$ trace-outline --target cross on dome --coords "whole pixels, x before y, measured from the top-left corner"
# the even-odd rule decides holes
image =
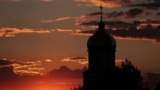
[[[100,11],[101,15],[100,19],[102,22],[103,12],[103,7],[101,3],[100,7]]]

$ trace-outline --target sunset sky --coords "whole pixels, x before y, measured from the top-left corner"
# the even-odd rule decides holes
[[[117,44],[116,55],[116,64],[123,60],[127,58],[136,66],[143,72],[153,72],[160,73],[160,26],[160,0],[0,0],[0,64],[0,68],[5,71],[11,73],[11,72],[20,75],[47,75],[57,71],[62,71],[67,69],[69,74],[69,72],[74,74],[76,73],[75,69],[79,72],[83,71],[83,67],[87,67],[87,56],[88,58],[87,46],[86,44],[88,39],[96,29],[99,18],[100,12],[99,7],[102,3],[103,7],[103,19],[106,25],[106,28],[113,28],[113,31],[110,31],[116,40]],[[134,22],[138,22],[137,27],[136,25],[137,30],[133,32],[128,29],[135,26]],[[10,67],[10,65],[14,69],[5,69]],[[151,30],[147,31],[146,27],[147,28],[151,28]],[[152,26],[147,27],[148,23]],[[118,29],[120,29],[127,29],[124,31]],[[43,89],[46,90],[51,90],[49,89]],[[139,30],[143,30],[142,32]]]

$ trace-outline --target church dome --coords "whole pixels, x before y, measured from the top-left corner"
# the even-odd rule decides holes
[[[102,4],[100,8],[101,10],[100,22],[98,24],[98,29],[88,40],[87,44],[88,50],[92,52],[93,51],[98,51],[96,50],[101,51],[115,51],[116,46],[116,42],[114,38],[108,33],[107,32],[105,29],[105,25],[102,19],[102,13],[103,15],[102,8],[103,10]]]
[[[87,45],[88,49],[93,49],[100,48],[105,49],[105,48],[109,50],[111,49],[115,49],[116,47],[116,42],[114,38],[108,33],[106,31],[104,27],[104,25],[103,21],[100,21],[99,23],[99,27],[97,31],[88,39]]]

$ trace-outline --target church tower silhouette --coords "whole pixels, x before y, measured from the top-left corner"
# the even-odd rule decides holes
[[[90,37],[89,38],[87,44],[88,51],[88,55],[89,61],[88,68],[87,70],[83,72],[83,85],[82,90],[98,90],[102,89],[104,90],[110,88],[114,85],[115,82],[113,82],[114,77],[115,73],[114,74],[115,68],[115,59],[116,43],[115,39],[105,30],[105,25],[103,21],[103,8],[101,4],[100,8],[101,12],[100,20],[98,24],[98,28],[96,32]]]

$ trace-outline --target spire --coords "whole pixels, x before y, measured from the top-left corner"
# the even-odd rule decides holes
[[[103,15],[103,7],[101,3],[100,8],[100,12],[101,16],[100,17],[100,21],[102,21]]]
[[[99,25],[99,29],[105,29],[105,26],[103,20],[103,7],[101,3],[100,8],[100,20]]]

